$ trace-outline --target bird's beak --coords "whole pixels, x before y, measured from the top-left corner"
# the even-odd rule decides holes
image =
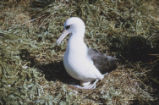
[[[62,40],[70,33],[66,30],[63,31],[63,32],[56,42],[58,46],[60,43],[61,45]]]

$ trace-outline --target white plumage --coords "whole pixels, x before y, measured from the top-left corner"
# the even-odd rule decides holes
[[[94,63],[93,59],[89,55],[89,53],[88,53],[90,49],[87,47],[84,41],[85,28],[85,24],[84,23],[80,18],[76,17],[72,17],[68,19],[67,19],[65,23],[64,24],[64,31],[60,37],[57,41],[57,44],[60,44],[63,39],[69,34],[70,34],[70,37],[67,44],[67,48],[65,53],[64,56],[63,63],[64,61],[64,66],[68,74],[74,78],[82,82],[82,86],[75,86],[79,88],[86,89],[94,88],[96,87],[96,83],[98,80],[102,80],[104,77],[104,76],[98,69],[94,64]],[[90,83],[93,81],[95,80],[97,81],[92,84]],[[102,56],[104,57],[103,54]]]

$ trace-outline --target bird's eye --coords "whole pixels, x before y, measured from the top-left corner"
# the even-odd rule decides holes
[[[66,30],[70,28],[69,24],[68,26],[64,27],[66,28]]]

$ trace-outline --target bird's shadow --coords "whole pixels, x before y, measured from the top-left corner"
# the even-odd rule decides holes
[[[31,55],[27,49],[23,49],[21,50],[20,51],[20,55],[19,53],[20,58],[24,61],[30,62],[27,66],[31,67],[35,67],[36,68],[46,76],[43,76],[47,79],[45,80],[52,81],[60,81],[67,84],[79,84],[79,81],[78,81],[74,79],[70,76],[67,73],[65,69],[62,61],[54,61],[50,63],[46,64],[43,64],[37,61],[34,56],[31,56]]]
[[[42,65],[38,65],[37,67],[41,72],[42,70],[42,72],[45,76],[45,78],[49,81],[57,81],[57,80],[67,84],[79,84],[79,81],[78,81],[74,79],[70,76],[68,74],[65,69],[63,65],[63,62],[61,61],[54,61],[54,62],[47,64]]]

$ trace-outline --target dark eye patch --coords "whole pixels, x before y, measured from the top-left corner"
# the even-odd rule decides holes
[[[65,27],[66,29],[66,30],[70,28],[70,25],[69,25]]]

